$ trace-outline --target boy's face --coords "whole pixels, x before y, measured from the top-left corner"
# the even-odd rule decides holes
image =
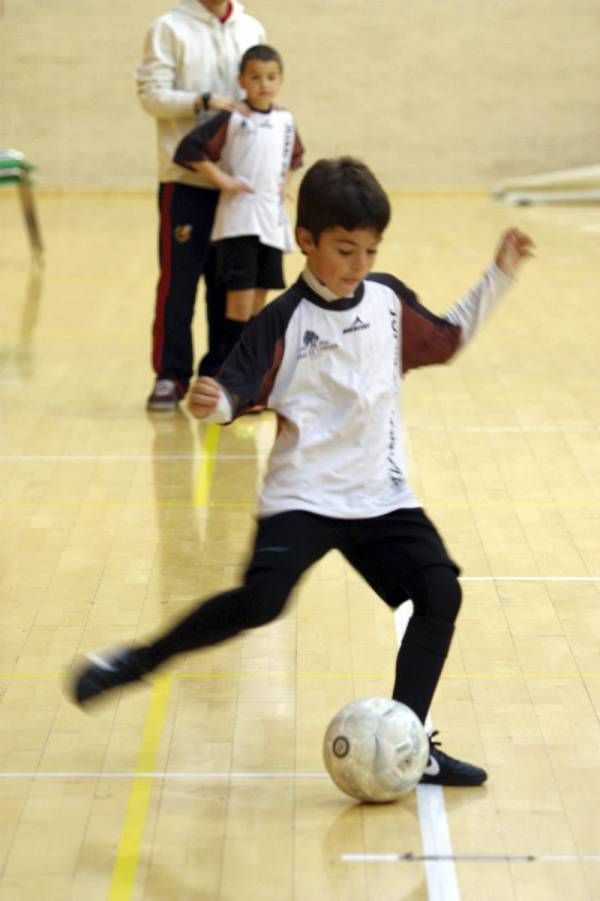
[[[278,63],[274,61],[249,60],[245,65],[243,71],[239,77],[239,83],[245,91],[250,105],[260,110],[268,110],[279,90],[283,80],[283,76]]]
[[[205,7],[211,12],[220,17],[226,13],[228,6],[228,0],[200,0],[201,4]]]
[[[339,298],[353,294],[362,280],[371,270],[374,264],[379,244],[382,236],[371,229],[357,229],[349,231],[339,226],[323,231],[316,245],[309,230],[297,227],[296,235],[299,246],[306,255],[310,270],[322,283]]]

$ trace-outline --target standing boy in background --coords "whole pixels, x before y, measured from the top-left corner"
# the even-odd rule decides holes
[[[278,429],[261,495],[257,534],[242,586],[206,600],[156,640],[93,658],[75,677],[72,694],[79,705],[117,686],[137,681],[175,655],[221,642],[249,629],[265,625],[281,614],[292,590],[305,571],[332,549],[338,549],[392,611],[411,598],[415,607],[397,655],[393,698],[410,706],[424,723],[450,646],[461,601],[459,570],[407,481],[402,436],[401,381],[406,370],[447,362],[470,340],[506,292],[523,261],[531,255],[532,241],[515,228],[506,232],[482,278],[440,318],[425,309],[408,287],[391,274],[370,274],[390,213],[388,197],[367,167],[354,159],[319,160],[305,175],[299,190],[296,238],[308,261],[302,275],[290,289],[266,306],[246,330],[216,379],[203,376],[195,381],[189,396],[190,411],[199,419],[226,424],[253,404],[264,403],[277,413]],[[422,782],[446,785],[479,785],[488,777],[483,769],[448,756],[430,737],[430,757]]]
[[[221,191],[212,236],[215,243],[218,283],[224,285],[227,293],[225,331],[227,353],[233,348],[248,321],[263,308],[268,290],[285,288],[282,260],[282,253],[293,249],[292,232],[284,205],[286,188],[291,172],[301,166],[303,150],[290,112],[273,104],[283,82],[283,65],[279,52],[266,45],[257,45],[246,50],[240,65],[240,84],[245,93],[250,115],[224,111],[195,129],[180,143],[174,158],[175,162],[202,175]]]
[[[199,371],[208,374],[217,372],[224,358],[224,291],[214,284],[214,261],[209,253],[210,239],[218,193],[210,182],[197,173],[182,169],[173,163],[173,155],[179,142],[193,127],[198,115],[243,108],[237,76],[241,56],[248,47],[266,41],[265,31],[258,21],[245,13],[239,0],[181,0],[178,6],[154,21],[147,35],[143,59],[136,76],[139,98],[144,109],[156,119],[159,157],[159,254],[160,268],[153,328],[152,362],[157,379],[146,404],[149,410],[173,410],[187,391],[194,368],[192,325],[198,280],[205,275],[208,330],[208,351],[200,363]]]

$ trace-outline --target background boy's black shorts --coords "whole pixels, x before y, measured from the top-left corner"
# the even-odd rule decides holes
[[[242,236],[220,240],[215,243],[218,279],[227,291],[249,290],[254,288],[265,289],[280,289],[285,287],[282,258],[282,250],[262,244],[257,236]]]

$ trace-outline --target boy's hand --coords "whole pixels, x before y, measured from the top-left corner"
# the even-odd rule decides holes
[[[533,256],[534,243],[530,237],[516,228],[510,228],[503,236],[496,252],[495,261],[496,265],[509,277],[514,278],[521,264],[528,258]]]
[[[221,394],[221,389],[217,381],[207,376],[200,376],[194,380],[190,389],[188,397],[188,408],[194,417],[199,419],[203,419],[213,411],[217,405]]]
[[[220,189],[230,195],[236,195],[242,193],[254,193],[253,189],[246,180],[240,177],[234,177],[223,173],[223,176],[219,184]]]

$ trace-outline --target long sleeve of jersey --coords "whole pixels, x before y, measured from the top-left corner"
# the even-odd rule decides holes
[[[513,283],[495,264],[491,264],[477,283],[442,316],[435,315],[419,302],[415,293],[396,277],[388,274],[371,274],[364,283],[367,289],[372,283],[390,289],[399,301],[398,333],[399,337],[398,361],[402,373],[424,366],[446,363],[471,339],[490,315]],[[267,404],[285,350],[287,326],[298,305],[302,302],[310,304],[315,298],[303,281],[299,281],[255,318],[228,359],[218,379],[224,390],[220,404],[207,421],[225,423],[243,413],[248,407],[258,403]],[[330,303],[330,309],[334,316],[341,301]]]
[[[513,280],[499,269],[493,262],[487,269],[480,280],[458,301],[446,312],[444,318],[461,329],[460,347],[462,347],[472,339],[497,306],[502,298],[513,284]]]
[[[364,284],[378,284],[392,291],[400,303],[401,316],[399,362],[402,372],[447,362],[470,341],[514,282],[492,262],[475,285],[442,316],[437,316],[420,303],[415,293],[396,277],[388,274],[372,273]],[[207,421],[227,423],[255,403],[267,404],[285,349],[287,326],[296,308],[302,301],[310,303],[312,293],[301,279],[274,302],[268,305],[246,330],[241,340],[227,360],[218,380],[224,390],[220,403]],[[334,313],[340,301],[329,305]]]
[[[276,301],[270,304],[249,324],[237,345],[227,359],[217,378],[223,390],[218,406],[205,421],[225,424],[255,404],[267,404],[270,393],[283,356],[287,324],[302,296],[293,287]]]
[[[434,315],[422,305],[413,291],[393,276],[376,274],[369,277],[392,288],[402,302],[402,345],[401,364],[403,372],[427,365],[433,365],[447,362],[464,346],[471,340],[513,284],[513,280],[504,274],[493,262],[486,270],[480,280],[442,316]]]

